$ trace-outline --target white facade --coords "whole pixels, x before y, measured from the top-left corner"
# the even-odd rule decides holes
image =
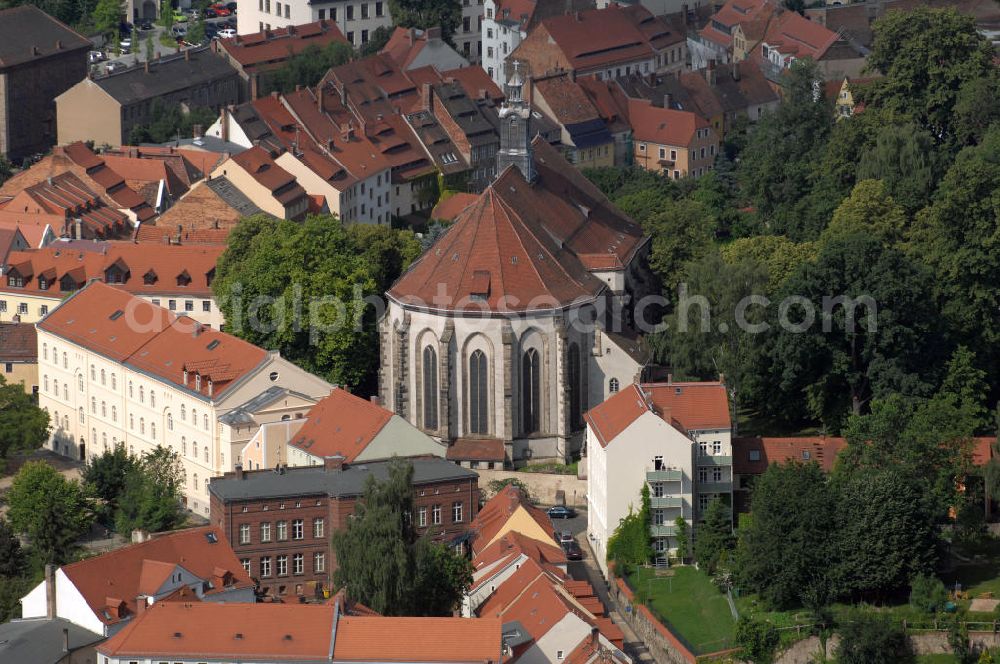
[[[484,0],[462,0],[463,4],[461,22],[452,38],[456,50],[470,63],[475,64],[481,61],[483,47],[481,30],[484,18]]]
[[[391,198],[390,169],[386,168],[354,182],[349,186],[339,189],[321,177],[300,159],[291,153],[286,151],[274,161],[295,177],[300,185],[311,195],[323,195],[331,213],[350,223],[362,223],[390,225],[393,208]]]
[[[251,373],[238,380],[218,398],[211,398],[183,386],[133,368],[38,328],[39,405],[50,413],[53,434],[48,445],[54,452],[85,461],[121,442],[133,454],[140,455],[160,445],[169,447],[179,453],[184,467],[184,495],[188,509],[203,516],[209,515],[208,480],[233,469],[236,457],[261,423],[254,419],[240,428],[222,423],[220,418],[273,387],[282,387],[312,396],[316,400],[328,394],[332,386],[292,364],[273,352]],[[289,407],[308,413],[308,406],[297,403]],[[279,419],[280,408],[273,417]]]
[[[355,0],[310,1],[306,0],[249,0],[240,4],[237,20],[237,31],[239,35],[253,34],[266,29],[284,28],[290,25],[299,25],[326,19],[334,21],[353,46],[358,47],[366,43],[378,27],[392,28],[388,0],[359,1]]]
[[[499,15],[496,0],[485,0],[481,35],[482,53],[482,67],[502,89],[509,76],[505,70],[505,60],[527,35],[526,31],[522,30],[519,18]]]

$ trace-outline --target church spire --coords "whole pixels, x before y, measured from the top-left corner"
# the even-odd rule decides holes
[[[500,145],[497,158],[497,172],[498,176],[511,164],[516,165],[528,182],[533,182],[536,176],[533,160],[530,129],[531,115],[530,107],[525,103],[522,95],[524,82],[520,69],[520,62],[514,61],[512,65],[513,71],[505,86],[505,95],[506,99],[499,112],[500,124]]]

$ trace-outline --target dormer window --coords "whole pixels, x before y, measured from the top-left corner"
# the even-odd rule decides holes
[[[39,277],[38,282],[38,286],[39,290],[48,290],[50,284],[48,280],[44,277]]]
[[[16,287],[20,288],[24,286],[24,279],[20,275],[14,274],[9,274],[7,279],[9,287]]]
[[[60,281],[60,290],[64,292],[72,291],[77,289],[78,285],[76,281],[70,276],[66,275]]]
[[[192,280],[188,272],[185,270],[177,276],[176,282],[178,286],[188,286]]]
[[[153,285],[158,281],[158,277],[154,270],[150,269],[143,277],[145,285]]]

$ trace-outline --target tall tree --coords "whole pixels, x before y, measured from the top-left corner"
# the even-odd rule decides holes
[[[677,201],[669,200],[661,202],[657,211],[642,222],[644,231],[652,237],[652,242],[649,261],[650,266],[663,281],[664,291],[673,292],[682,279],[684,264],[689,261],[699,259],[710,250],[715,226],[715,221],[709,210],[702,204],[690,199],[682,199]]]
[[[905,211],[898,205],[887,191],[886,186],[880,180],[862,180],[857,183],[849,196],[838,206],[829,224],[821,236],[820,242],[825,243],[837,238],[842,238],[855,234],[865,234],[878,239],[887,245],[895,244],[902,240],[907,224]]]
[[[442,2],[438,0],[389,0],[389,9],[395,25],[400,27],[425,29],[435,27],[440,27],[443,40],[454,46],[453,36],[456,32],[462,19],[462,8],[457,2]]]
[[[734,265],[747,260],[761,264],[767,269],[767,283],[766,294],[770,296],[779,289],[790,276],[804,263],[814,259],[817,253],[817,246],[815,242],[806,242],[796,243],[784,236],[776,235],[759,235],[753,237],[739,238],[723,246],[720,251],[727,264]]]
[[[131,473],[140,466],[140,460],[129,454],[123,442],[119,442],[113,449],[105,451],[100,455],[92,457],[85,467],[82,475],[83,485],[90,495],[102,501],[106,507],[98,511],[104,514],[103,521],[113,521]]]
[[[228,248],[219,261],[213,289],[225,314],[229,331],[259,346],[279,349],[284,357],[334,383],[355,387],[360,394],[374,394],[377,385],[378,343],[375,315],[361,298],[382,295],[418,255],[421,247],[412,232],[365,224],[346,225],[334,216],[311,216],[303,223],[260,217],[246,218],[230,235]],[[271,297],[274,306],[260,305]]]
[[[38,448],[48,438],[50,418],[47,411],[38,407],[34,399],[26,393],[20,384],[8,384],[0,375],[0,466],[10,453]]]
[[[909,638],[904,629],[889,616],[875,612],[863,612],[859,611],[848,620],[844,621],[839,630],[841,639],[835,650],[836,662],[840,664],[911,664],[916,661]]]
[[[800,606],[807,597],[821,605],[834,594],[829,573],[832,550],[830,533],[831,525],[827,517],[836,513],[836,500],[821,469],[816,463],[805,464],[792,463],[783,465],[771,465],[756,483],[752,500],[752,518],[740,529],[737,552],[736,578],[744,591],[757,592],[768,605],[781,609]]]
[[[710,574],[714,574],[719,565],[726,561],[735,544],[735,537],[733,533],[731,507],[718,498],[710,502],[703,521],[699,526],[695,539],[694,550],[695,560]]]
[[[627,575],[633,566],[648,564],[653,552],[651,534],[651,503],[648,486],[644,484],[641,491],[639,508],[635,510],[630,506],[628,515],[621,519],[613,534],[608,540],[607,559],[615,564],[614,572],[619,575]]]
[[[8,517],[13,528],[26,536],[32,547],[44,560],[62,564],[70,560],[77,540],[88,531],[93,521],[93,513],[79,482],[68,480],[46,463],[29,461],[19,470],[7,495]]]
[[[107,38],[116,35],[121,21],[124,15],[124,5],[122,0],[98,0],[98,1],[93,13],[93,21],[95,30]],[[116,42],[113,47],[118,48],[118,43]]]
[[[928,203],[944,170],[944,161],[931,133],[911,122],[903,124],[894,123],[887,119],[874,136],[874,142],[870,142],[853,155],[857,165],[857,176],[858,180],[871,179],[883,181],[888,192],[898,204],[902,206],[908,215],[913,215]]]
[[[19,539],[8,521],[0,516],[0,577],[8,578],[19,576],[24,572],[26,561]]]
[[[418,599],[415,603],[414,611],[419,615],[436,616],[447,616],[460,607],[464,592],[472,583],[472,566],[468,558],[456,554],[454,550],[444,543],[433,541],[428,537],[417,539],[415,557],[415,581],[414,594]]]
[[[951,399],[962,415],[962,421],[967,423],[971,430],[969,433],[982,433],[987,431],[993,420],[986,404],[989,392],[987,380],[987,372],[979,366],[975,354],[965,346],[959,346],[952,355],[947,365],[946,374],[936,398]]]
[[[181,500],[183,484],[183,466],[179,454],[171,448],[158,446],[154,450],[144,453],[140,461],[127,472],[120,494],[115,520],[116,531],[125,536],[135,530],[154,532],[170,530],[182,524],[185,518]]]

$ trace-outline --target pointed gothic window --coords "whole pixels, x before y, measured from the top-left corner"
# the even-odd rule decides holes
[[[575,343],[569,344],[568,359],[568,375],[570,395],[570,408],[571,426],[573,430],[582,429],[581,377],[580,354],[579,346]]]
[[[530,349],[522,355],[522,384],[523,426],[525,434],[537,433],[539,429],[540,416],[540,370],[539,355],[536,349]]]
[[[486,356],[482,351],[476,350],[471,355],[469,365],[469,432],[475,434],[488,434],[488,373]]]
[[[437,354],[433,347],[429,345],[423,349],[423,409],[424,429],[438,429],[438,377]]]

